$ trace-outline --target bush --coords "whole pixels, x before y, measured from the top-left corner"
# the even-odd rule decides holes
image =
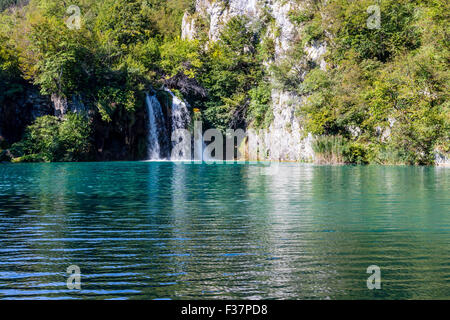
[[[91,131],[89,123],[83,115],[72,113],[68,113],[59,126],[59,139],[62,143],[64,157],[63,155],[62,161],[76,161],[87,160],[88,158],[91,146],[90,139],[90,135]]]
[[[252,124],[257,128],[264,124],[267,112],[270,111],[271,101],[271,89],[270,84],[266,82],[262,82],[258,87],[251,89],[249,93],[251,100],[248,110],[247,120],[254,123]]]
[[[11,151],[15,158],[15,162],[50,162],[73,161],[83,161],[89,159],[90,147],[90,125],[83,115],[68,113],[62,121],[53,116],[45,116],[37,118],[34,123],[27,128],[23,139],[12,146]]]
[[[375,59],[385,62],[393,58],[396,54],[405,50],[412,50],[416,48],[420,45],[420,35],[414,25],[415,13],[418,7],[415,1],[407,0],[386,0],[380,3],[381,17],[382,19],[380,29],[371,29],[367,28],[367,19],[368,17],[367,8],[375,3],[371,0],[362,0],[358,1],[346,0],[333,0],[322,9],[327,13],[323,16],[328,16],[334,18],[322,22],[328,24],[328,31],[335,36],[334,42],[336,46],[335,57],[337,61],[345,57],[347,51],[353,49],[358,53],[358,59]]]
[[[37,154],[33,154],[29,155],[25,155],[20,157],[14,158],[12,160],[13,163],[31,163],[46,162],[46,159],[41,156],[43,155]]]
[[[366,164],[369,162],[368,159],[368,151],[365,145],[358,143],[351,143],[346,151],[344,155],[346,163],[359,164]]]

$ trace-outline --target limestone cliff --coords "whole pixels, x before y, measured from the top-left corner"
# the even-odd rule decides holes
[[[267,61],[267,67],[283,60],[291,49],[298,35],[299,30],[294,26],[289,17],[289,13],[300,5],[295,1],[283,0],[197,0],[195,14],[191,15],[186,13],[183,19],[182,30],[182,37],[186,39],[193,39],[199,35],[198,25],[200,19],[209,22],[208,35],[210,41],[218,40],[222,28],[233,16],[244,15],[254,22],[262,19],[263,15],[269,14],[273,21],[265,36],[273,38],[275,46],[275,56],[273,61]],[[258,140],[260,144],[259,154],[271,160],[310,161],[314,159],[314,153],[311,146],[312,137],[304,134],[301,119],[295,114],[295,110],[302,104],[303,97],[293,92],[289,92],[278,88],[275,84],[271,94],[272,100],[273,121],[267,129],[259,130],[248,128],[249,139]],[[326,43],[318,43],[311,47],[304,48],[307,55],[307,59],[319,65],[324,69],[326,64],[322,57],[326,51]],[[257,150],[249,150],[251,155],[255,155]],[[302,68],[298,65],[297,69]],[[307,73],[306,69],[303,75]]]

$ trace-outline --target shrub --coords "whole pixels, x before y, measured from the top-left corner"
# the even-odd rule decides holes
[[[369,162],[368,159],[368,151],[365,145],[358,143],[350,143],[349,147],[348,148],[344,154],[345,160],[347,163],[358,164],[366,164]]]
[[[89,123],[83,115],[72,113],[68,113],[62,122],[60,122],[58,136],[59,134],[59,139],[62,143],[63,153],[64,155],[62,159],[64,161],[76,161],[87,160],[91,148],[90,137],[91,129]]]
[[[89,123],[83,115],[68,113],[62,121],[53,116],[45,116],[37,118],[34,123],[27,128],[23,139],[11,147],[11,151],[15,158],[15,162],[38,162],[83,161],[89,159],[90,147],[90,135],[91,131]]]
[[[263,124],[267,113],[270,109],[271,99],[271,89],[270,84],[266,82],[262,82],[259,86],[254,88],[250,90],[249,94],[251,99],[250,104],[248,108],[248,112],[247,119],[249,122],[253,122],[253,124],[257,129]]]
[[[248,18],[238,16],[231,19],[222,30],[220,40],[211,44],[203,59],[204,60],[203,69],[200,75],[200,82],[208,92],[208,99],[205,103],[205,118],[208,122],[208,126],[224,130],[231,127],[242,127],[246,121],[245,116],[249,114],[257,115],[246,110],[250,103],[250,91],[262,82],[263,72],[262,64],[259,59],[258,48],[259,36],[256,32],[250,31],[252,29]],[[258,115],[261,119],[264,115]]]

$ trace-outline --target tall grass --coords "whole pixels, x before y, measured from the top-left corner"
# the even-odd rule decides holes
[[[347,140],[341,136],[319,136],[314,139],[312,147],[315,153],[315,162],[319,164],[342,164],[346,163],[346,155],[349,149],[349,145]]]

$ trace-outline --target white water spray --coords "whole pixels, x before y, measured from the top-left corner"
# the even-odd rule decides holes
[[[164,127],[164,118],[161,105],[155,95],[151,96],[148,94],[146,94],[146,101],[148,112],[149,119],[148,146],[148,160],[161,160],[161,147],[160,143],[161,139],[161,135]]]
[[[171,120],[171,135],[175,132],[180,129],[187,129],[191,121],[191,119],[186,103],[185,103],[171,92],[168,88],[164,90],[169,93],[172,97]],[[187,155],[183,152],[182,154],[172,155],[171,159],[172,161],[177,160],[189,160]],[[172,142],[172,148],[176,143],[177,142]],[[170,141],[172,137],[169,137]]]
[[[179,143],[177,142],[172,142],[171,148],[168,145],[173,133],[181,129],[188,129],[191,122],[190,114],[186,103],[173,94],[170,90],[166,89],[164,90],[172,96],[172,103],[170,115],[171,131],[170,133],[166,132],[165,120],[161,105],[156,96],[147,94],[146,100],[149,118],[148,147],[148,160],[161,160],[164,156],[161,154],[167,154],[163,151],[168,151]],[[200,132],[195,134],[194,143],[195,160],[204,160],[203,153],[206,147],[204,143],[200,126]],[[171,155],[173,156],[169,159],[173,161],[182,160],[192,160],[190,154],[189,147],[176,155]]]

